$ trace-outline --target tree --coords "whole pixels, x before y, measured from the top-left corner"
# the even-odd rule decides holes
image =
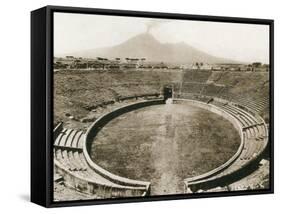
[[[252,63],[253,67],[259,67],[263,64],[260,62],[256,62]]]

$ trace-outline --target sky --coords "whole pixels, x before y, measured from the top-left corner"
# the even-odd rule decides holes
[[[269,63],[269,26],[265,25],[230,23],[181,20],[157,19],[133,17],[110,16],[83,14],[59,13],[57,11],[54,15],[54,56],[86,50],[117,45],[141,33],[148,32],[154,36],[158,40],[163,43],[177,43],[184,42],[209,54],[219,57],[227,58],[243,62],[250,62],[259,61],[265,63]]]

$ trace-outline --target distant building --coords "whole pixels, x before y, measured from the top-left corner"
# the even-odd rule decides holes
[[[163,62],[153,65],[153,68],[156,69],[168,69],[168,66],[164,63]]]
[[[126,59],[125,57],[126,63],[123,64],[123,68],[132,68],[130,69],[134,68],[138,68],[141,64],[140,61],[142,61],[138,58],[131,58],[127,57]]]
[[[213,67],[209,64],[201,62],[195,62],[197,63],[193,63],[191,67],[191,69],[194,69],[201,70],[199,69],[204,70],[211,70],[212,68]]]
[[[74,59],[74,56],[66,56],[66,59]]]
[[[223,71],[223,68],[222,67],[217,65],[213,65],[211,68],[211,70],[216,71]]]
[[[201,68],[199,69],[206,70],[211,70],[212,66],[209,64],[205,63],[199,67]]]

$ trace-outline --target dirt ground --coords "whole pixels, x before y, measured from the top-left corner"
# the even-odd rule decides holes
[[[256,189],[254,190],[263,189],[268,189],[269,187],[269,171],[270,163],[268,160],[264,159],[260,162],[258,169],[253,172],[239,181],[235,182],[228,186],[229,190],[235,191],[236,190],[251,190]]]
[[[203,192],[217,192],[232,191],[253,190],[257,190],[268,189],[270,186],[269,180],[270,166],[270,161],[266,159],[262,159],[259,164],[259,166],[243,178],[235,182],[230,184],[227,186],[213,188],[206,191],[199,190],[198,193]]]
[[[144,180],[152,182],[151,195],[157,195],[183,193],[183,179],[189,177],[201,174],[217,167],[225,162],[235,153],[238,148],[240,141],[239,135],[230,122],[219,116],[206,110],[186,104],[167,104],[147,107],[131,112],[127,113],[113,120],[103,128],[97,136],[92,147],[91,156],[97,163],[109,171],[122,176],[134,179]]]
[[[98,199],[98,197],[94,195],[90,195],[82,193],[68,187],[67,187],[62,183],[58,183],[54,182],[54,201],[61,201],[78,200],[96,199]]]

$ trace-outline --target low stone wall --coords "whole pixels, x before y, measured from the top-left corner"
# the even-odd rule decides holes
[[[147,106],[164,104],[164,99],[153,99],[155,100],[142,101],[124,106],[104,115],[94,122],[88,129],[84,137],[83,144],[83,152],[86,160],[90,167],[97,173],[111,181],[122,186],[118,187],[114,187],[102,185],[89,180],[87,180],[72,173],[60,166],[60,163],[55,160],[56,169],[64,178],[69,186],[79,191],[98,195],[102,197],[113,197],[140,196],[140,195],[144,196],[149,194],[150,190],[150,182],[134,180],[115,175],[102,168],[93,162],[89,155],[89,151],[94,140],[98,133],[108,122],[121,115]],[[235,154],[226,162],[222,165],[204,174],[190,178],[184,179],[185,187],[185,191],[189,189],[195,190],[202,189],[210,186],[213,187],[218,186],[225,183],[246,173],[250,169],[256,165],[260,159],[260,156],[258,156],[248,163],[243,166],[243,170],[238,172],[236,171],[226,176],[215,178],[216,175],[222,172],[229,167],[240,156],[244,146],[244,138],[242,126],[239,121],[227,112],[217,106],[196,100],[180,99],[174,99],[173,103],[186,103],[205,109],[221,116],[231,122],[234,127],[239,133],[241,140],[240,146]],[[62,124],[59,124],[54,131],[54,138],[62,129]],[[222,101],[228,102],[225,100],[219,100]],[[267,128],[265,124],[266,132]],[[265,140],[267,141],[267,135]]]
[[[113,182],[118,184],[123,185],[134,187],[145,187],[147,190],[148,193],[150,189],[150,182],[140,181],[126,178],[113,174],[106,170],[101,167],[92,161],[91,157],[90,159],[89,151],[94,140],[94,139],[98,133],[108,122],[121,115],[134,110],[148,106],[155,105],[164,104],[164,101],[161,99],[156,99],[154,100],[142,101],[124,106],[113,111],[102,116],[98,119],[90,126],[85,135],[85,137],[83,145],[83,151],[86,159],[91,168],[96,172],[102,176]]]
[[[53,139],[56,139],[62,130],[63,128],[63,123],[62,122],[60,123],[54,128],[53,135]]]
[[[150,97],[154,99],[155,101],[155,98],[160,96],[160,93],[149,93],[145,94],[141,94],[129,96],[124,97],[120,97],[117,99],[121,101],[133,99],[144,98],[150,98]]]
[[[108,122],[117,117],[125,113],[147,106],[154,105],[162,104],[165,102],[162,100],[150,100],[136,103],[125,106],[115,110],[99,118],[88,130],[85,136],[84,145],[84,151],[87,160],[89,164],[95,171],[108,179],[120,184],[124,185],[124,184],[136,186],[142,186],[146,184],[142,181],[138,181],[125,178],[112,174],[99,166],[92,161],[88,153],[88,151],[95,137],[98,133]],[[232,116],[220,108],[213,105],[198,101],[194,100],[180,99],[174,99],[173,103],[186,103],[205,109],[221,116],[225,118],[233,124],[234,128],[238,131],[241,138],[241,142],[239,147],[236,153],[225,163],[219,167],[215,169],[201,175],[194,177],[185,179],[185,183],[194,182],[209,178],[221,172],[231,165],[240,155],[244,146],[244,140],[242,128],[241,124]]]
[[[115,186],[103,185],[97,182],[95,182],[91,180],[86,179],[78,175],[71,172],[64,167],[56,160],[54,160],[55,168],[55,169],[58,174],[62,175],[66,185],[71,188],[75,189],[77,191],[103,198],[125,197],[136,196],[145,196],[147,193],[147,188],[142,187],[138,187],[122,186],[121,187]]]

